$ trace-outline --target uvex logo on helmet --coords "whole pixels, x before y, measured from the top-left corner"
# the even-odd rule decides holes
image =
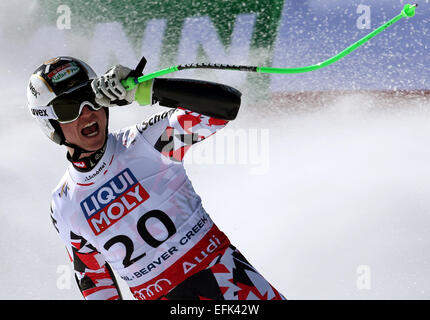
[[[32,113],[34,116],[45,117],[49,117],[46,109],[43,110],[39,109],[32,109]]]
[[[36,90],[30,80],[29,84],[29,88],[34,97],[37,98],[40,94],[41,93]]]

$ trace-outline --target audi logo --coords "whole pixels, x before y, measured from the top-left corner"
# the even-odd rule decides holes
[[[155,283],[149,285],[145,288],[140,289],[139,291],[135,291],[134,294],[135,298],[142,300],[146,300],[146,299],[151,297],[158,293],[162,292],[163,290],[162,283],[166,283],[171,286],[171,282],[167,279],[158,279]]]

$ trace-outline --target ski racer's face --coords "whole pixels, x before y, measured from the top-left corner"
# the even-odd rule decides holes
[[[67,142],[78,146],[86,150],[98,150],[104,146],[106,136],[107,118],[105,110],[101,109],[97,110],[90,109],[88,106],[84,106],[80,115],[77,120],[67,123],[59,123]],[[82,155],[88,156],[88,154],[84,154]]]

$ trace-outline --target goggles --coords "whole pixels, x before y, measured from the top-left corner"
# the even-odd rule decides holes
[[[101,109],[102,107],[95,102],[95,96],[88,82],[80,87],[72,89],[72,91],[66,92],[53,99],[48,106],[38,107],[30,107],[33,116],[40,118],[51,119],[56,120],[61,123],[69,123],[74,121],[79,118],[83,108],[86,106],[91,110],[96,111]]]

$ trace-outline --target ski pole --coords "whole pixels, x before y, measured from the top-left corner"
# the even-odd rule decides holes
[[[182,70],[191,69],[206,69],[227,70],[253,72],[263,73],[286,74],[304,73],[324,68],[336,62],[354,51],[374,37],[389,27],[403,18],[408,17],[413,17],[415,14],[415,10],[418,4],[406,4],[399,15],[398,15],[353,44],[331,58],[317,64],[298,68],[282,68],[264,67],[252,66],[234,65],[211,63],[196,63],[181,65],[177,65],[148,74],[137,78],[133,77],[129,77],[121,82],[127,91],[131,90],[138,84],[157,77]]]

